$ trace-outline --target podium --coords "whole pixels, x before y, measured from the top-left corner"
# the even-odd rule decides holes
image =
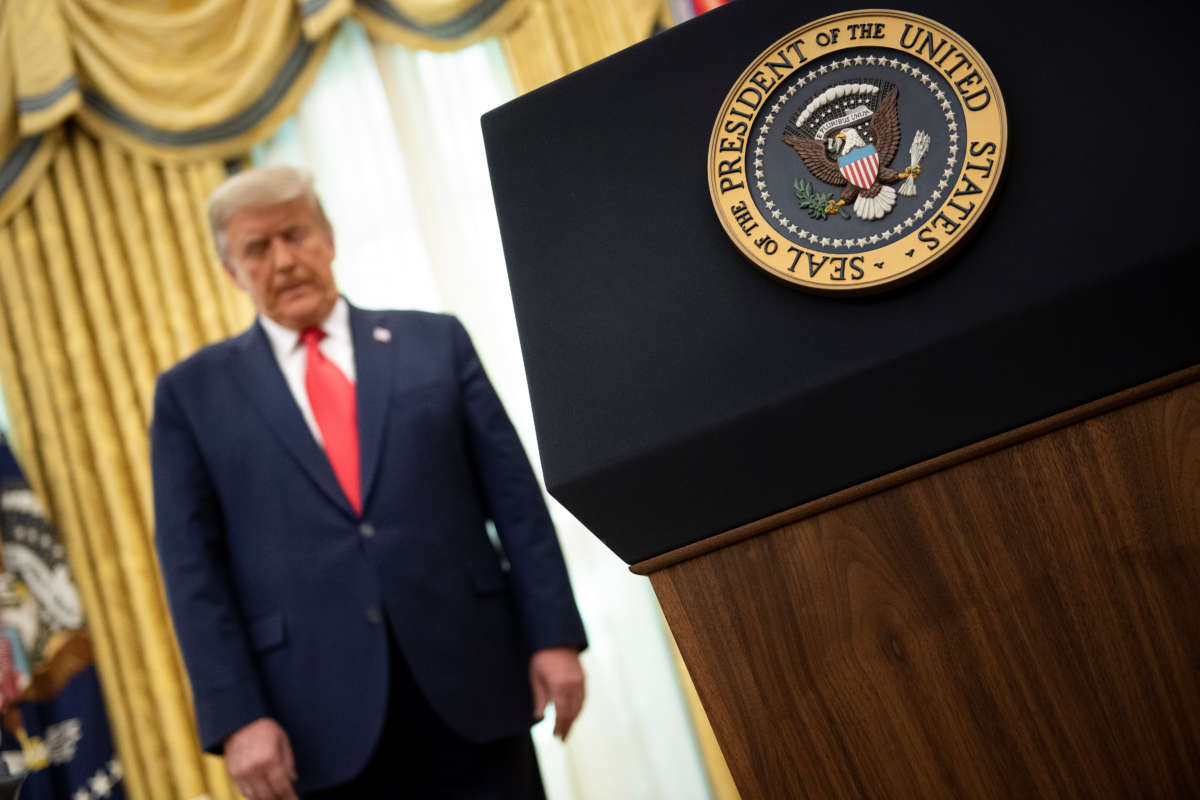
[[[1200,340],[1200,213],[1185,200],[1190,177],[1167,176],[1162,154],[1189,147],[1200,135],[1190,78],[1174,68],[1198,20],[1194,5],[1153,3],[1135,15],[1094,9],[1087,15],[1024,0],[990,8],[933,0],[904,7],[957,30],[988,60],[1009,109],[1010,149],[1002,186],[972,238],[933,272],[885,294],[847,298],[805,293],[776,281],[749,263],[720,228],[706,186],[705,156],[717,109],[742,70],[774,40],[842,6],[808,11],[789,0],[739,0],[489,112],[483,126],[547,488],[635,571],[650,577],[743,798],[1183,797],[1200,795]]]

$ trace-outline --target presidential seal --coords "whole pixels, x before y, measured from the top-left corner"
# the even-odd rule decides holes
[[[713,204],[727,234],[750,260],[774,276],[806,288],[826,292],[876,291],[917,275],[946,256],[977,225],[997,187],[1007,153],[1007,124],[1002,96],[990,70],[975,50],[957,34],[932,20],[905,12],[869,10],[843,13],[818,20],[783,37],[759,56],[743,73],[725,99],[713,129],[708,152],[708,178]]]

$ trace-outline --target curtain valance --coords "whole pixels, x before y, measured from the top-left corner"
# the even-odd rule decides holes
[[[348,14],[357,17],[374,37],[418,48],[451,50],[511,27],[525,11],[530,0],[7,0],[0,17],[0,68],[8,70],[11,79],[0,86],[0,223],[7,219],[28,195],[60,139],[54,132],[71,116],[96,136],[154,160],[176,162],[239,157],[264,138],[296,108],[324,57],[334,26]]]

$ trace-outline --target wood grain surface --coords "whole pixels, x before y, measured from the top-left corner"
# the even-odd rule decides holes
[[[1200,384],[1193,383],[917,479],[652,573],[651,579],[744,798],[1200,798]]]

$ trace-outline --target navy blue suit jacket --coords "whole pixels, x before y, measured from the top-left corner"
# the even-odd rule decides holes
[[[230,733],[260,716],[275,717],[290,737],[304,791],[351,779],[369,757],[383,724],[389,680],[388,625],[430,702],[448,724],[469,740],[485,741],[527,730],[533,714],[527,664],[531,651],[554,646],[585,647],[586,640],[551,521],[525,454],[462,326],[453,317],[417,312],[351,310],[361,448],[363,514],[355,514],[293,399],[260,325],[197,353],[160,376],[151,432],[157,545],[173,618],[191,682],[202,745],[217,753]],[[484,528],[488,519],[495,522],[507,562],[500,559]]]

